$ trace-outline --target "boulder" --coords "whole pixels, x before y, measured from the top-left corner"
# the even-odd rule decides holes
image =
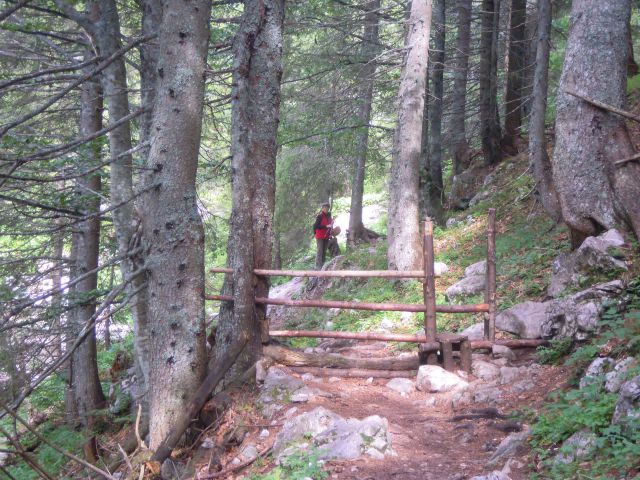
[[[406,378],[393,378],[385,385],[392,390],[393,390],[402,394],[407,394],[411,393],[415,391],[415,386],[414,382],[410,379]]]
[[[479,322],[463,330],[460,334],[467,336],[469,340],[480,340],[484,339],[484,322]]]
[[[594,359],[585,371],[585,372],[579,383],[579,388],[582,389],[596,382],[603,382],[605,374],[613,370],[615,366],[615,362],[612,358],[606,357]]]
[[[496,317],[496,327],[501,330],[518,335],[520,338],[531,339],[541,338],[542,334],[542,326],[548,318],[547,315],[548,302],[538,302],[528,301],[523,303],[515,305],[512,307],[499,313]]]
[[[464,277],[468,277],[476,275],[486,275],[486,259],[481,261],[477,262],[466,267],[464,273]]]
[[[628,269],[624,261],[611,254],[609,250],[621,247],[625,244],[624,238],[617,230],[612,229],[596,237],[588,237],[575,252],[561,254],[554,261],[552,267],[552,277],[547,291],[549,296],[556,297],[569,287],[580,285],[583,280],[594,274],[609,273],[619,271],[627,271]]]
[[[620,424],[624,425],[630,423],[630,420],[637,420],[640,416],[640,375],[635,377],[631,380],[624,383],[619,390],[619,396],[617,401],[612,419],[612,424]]]
[[[596,328],[603,311],[603,304],[605,300],[614,298],[620,295],[624,288],[623,284],[619,279],[610,282],[599,284],[564,299],[546,302],[546,318],[541,327],[542,338],[572,338],[579,341],[587,339]]]
[[[530,431],[529,427],[525,427],[522,431],[513,433],[504,438],[500,443],[491,457],[488,463],[489,466],[493,466],[509,457],[513,456],[529,435]]]
[[[617,393],[626,380],[630,370],[638,364],[637,360],[633,357],[628,357],[617,362],[613,370],[605,374],[605,390],[610,393]]]
[[[449,270],[449,266],[442,262],[434,262],[434,273],[436,276],[440,276],[448,272]]]
[[[429,392],[445,392],[464,387],[468,385],[468,382],[436,365],[423,365],[419,368],[416,380],[416,388],[419,390]]]
[[[317,450],[319,459],[355,459],[365,454],[375,458],[380,458],[387,454],[392,454],[390,437],[387,420],[376,415],[360,420],[353,418],[346,419],[322,407],[317,408],[286,421],[282,429],[276,437],[273,447],[274,456],[279,460],[289,455],[313,448]]]
[[[473,375],[480,379],[487,381],[491,381],[497,379],[500,375],[500,368],[494,364],[490,362],[479,360],[477,360],[472,362],[472,371]]]
[[[458,282],[446,289],[445,294],[447,300],[451,302],[456,301],[457,298],[471,296],[483,292],[486,284],[484,275],[473,275],[469,277],[465,277]]]
[[[513,350],[506,346],[495,344],[492,347],[492,354],[494,358],[498,359],[500,358],[508,360],[506,361],[511,361],[515,360],[516,356]]]
[[[581,430],[570,436],[562,445],[559,452],[554,459],[554,463],[559,464],[566,464],[586,458],[595,450],[597,437],[594,433],[589,430]]]

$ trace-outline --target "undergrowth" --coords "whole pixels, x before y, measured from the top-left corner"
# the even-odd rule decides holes
[[[534,475],[533,479],[613,479],[636,478],[640,464],[640,418],[629,417],[617,423],[612,423],[613,414],[619,397],[617,393],[607,393],[604,388],[604,377],[598,377],[579,389],[575,388],[552,396],[549,403],[542,410],[532,428],[530,444],[542,468],[541,473]],[[575,386],[587,367],[596,356],[603,355],[619,359],[631,356],[640,358],[640,280],[632,281],[623,296],[624,308],[617,303],[611,303],[606,307],[602,317],[600,330],[597,336],[579,346],[564,360],[564,365],[573,368],[573,382]],[[571,462],[560,462],[556,456],[558,452],[571,455],[570,448],[560,445],[578,431],[584,431],[594,435],[593,445]],[[572,344],[567,340],[557,340],[548,347],[538,350],[538,357],[548,362],[558,363],[567,353]],[[640,374],[640,367],[636,366],[628,371],[625,378],[630,379]]]

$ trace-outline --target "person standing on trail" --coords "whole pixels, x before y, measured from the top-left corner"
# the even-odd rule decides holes
[[[321,210],[317,216],[314,225],[314,230],[317,248],[316,257],[316,269],[320,271],[325,261],[328,243],[331,236],[331,231],[333,227],[333,221],[329,212],[330,207],[329,203],[322,203]]]

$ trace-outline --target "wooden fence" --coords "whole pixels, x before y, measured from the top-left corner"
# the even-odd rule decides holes
[[[386,311],[424,312],[424,327],[425,335],[410,335],[371,333],[271,330],[269,334],[276,337],[304,337],[391,340],[395,341],[423,343],[426,348],[439,345],[436,333],[436,313],[485,313],[484,326],[484,340],[493,344],[495,340],[496,286],[495,209],[490,209],[488,217],[486,270],[486,284],[483,303],[466,305],[436,305],[433,236],[433,222],[428,217],[424,223],[423,236],[423,271],[317,271],[277,270],[255,269],[254,274],[260,276],[284,276],[334,278],[389,278],[393,279],[410,278],[422,279],[424,304],[374,303],[321,300],[294,300],[256,297],[255,301],[259,304],[304,307],[335,308],[359,310]],[[233,296],[217,295],[206,295],[206,300],[233,301]],[[213,268],[211,273],[233,273],[231,268]]]

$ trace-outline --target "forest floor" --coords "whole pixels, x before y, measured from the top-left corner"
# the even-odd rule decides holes
[[[408,393],[400,393],[386,386],[390,379],[319,377],[306,375],[304,379],[307,387],[321,391],[323,395],[312,395],[308,401],[285,404],[266,422],[254,410],[235,408],[234,419],[219,434],[239,424],[253,426],[241,445],[253,444],[261,453],[271,447],[276,435],[287,419],[322,406],[345,418],[362,419],[371,415],[378,415],[387,419],[391,436],[391,447],[394,453],[379,460],[366,456],[354,460],[326,461],[322,467],[330,479],[359,480],[432,480],[460,480],[502,469],[513,480],[529,478],[532,468],[529,447],[521,447],[511,456],[507,466],[503,460],[492,466],[486,465],[500,442],[515,429],[526,428],[526,420],[535,417],[535,412],[551,391],[565,387],[569,373],[566,368],[547,365],[535,365],[535,374],[530,378],[516,378],[511,382],[501,385],[494,381],[486,387],[499,390],[493,393],[494,401],[466,404],[462,405],[454,401],[451,393],[432,394],[415,390]],[[360,358],[385,357],[398,354],[393,345],[383,342],[355,342],[345,346],[344,341],[322,343],[322,351]],[[268,476],[274,467],[274,462],[265,458],[227,478],[267,479],[290,479],[298,476]],[[534,350],[520,350],[508,365],[514,367],[531,366],[535,361]],[[303,283],[294,279],[290,283],[279,286],[272,293],[280,297],[295,295]],[[454,420],[453,417],[470,413],[490,406],[499,412],[499,416],[489,415],[485,418]],[[227,452],[221,463],[229,466],[244,448],[240,446]],[[245,391],[240,394],[244,400],[233,404],[255,405],[255,391]],[[474,354],[475,359],[493,361],[490,353],[483,355]],[[279,366],[283,370],[296,378],[303,378],[300,371],[293,372]],[[527,389],[516,388],[522,381],[532,379]],[[203,472],[207,465],[199,465],[198,471]],[[316,476],[299,476],[300,480]],[[285,318],[279,317],[278,323],[284,322]],[[270,433],[265,439],[265,427]],[[475,388],[483,388],[482,383]]]
[[[552,391],[565,387],[569,374],[566,368],[543,365],[536,370],[534,386],[524,392],[511,389],[523,378],[518,378],[511,384],[498,385],[500,392],[496,403],[476,403],[455,406],[450,393],[432,394],[415,390],[409,393],[399,393],[386,386],[390,379],[317,377],[304,381],[308,387],[322,391],[322,395],[312,396],[308,402],[286,404],[266,423],[254,412],[236,410],[232,424],[255,425],[243,440],[243,445],[254,444],[260,452],[271,447],[276,434],[287,419],[321,406],[345,418],[362,419],[371,415],[378,415],[387,419],[391,436],[391,447],[395,454],[379,459],[364,456],[354,460],[328,461],[322,466],[331,479],[358,480],[418,480],[462,480],[503,468],[504,460],[493,466],[488,466],[489,460],[501,441],[522,422],[535,416],[535,412]],[[348,348],[325,349],[351,357],[380,357],[392,354],[388,345],[381,342],[361,342]],[[532,471],[529,448],[521,448],[512,455],[505,470],[513,480],[527,479]],[[257,475],[268,473],[274,466],[273,461],[261,461],[235,476],[230,475],[226,478],[263,478]],[[452,417],[471,413],[493,405],[501,416],[455,421]],[[535,361],[531,350],[522,350],[510,366],[529,366]],[[222,463],[230,465],[241,450],[241,446],[228,452]],[[242,395],[246,406],[253,394],[245,391]],[[267,428],[271,434],[262,439],[259,434]],[[300,372],[289,372],[292,376],[300,378]]]

